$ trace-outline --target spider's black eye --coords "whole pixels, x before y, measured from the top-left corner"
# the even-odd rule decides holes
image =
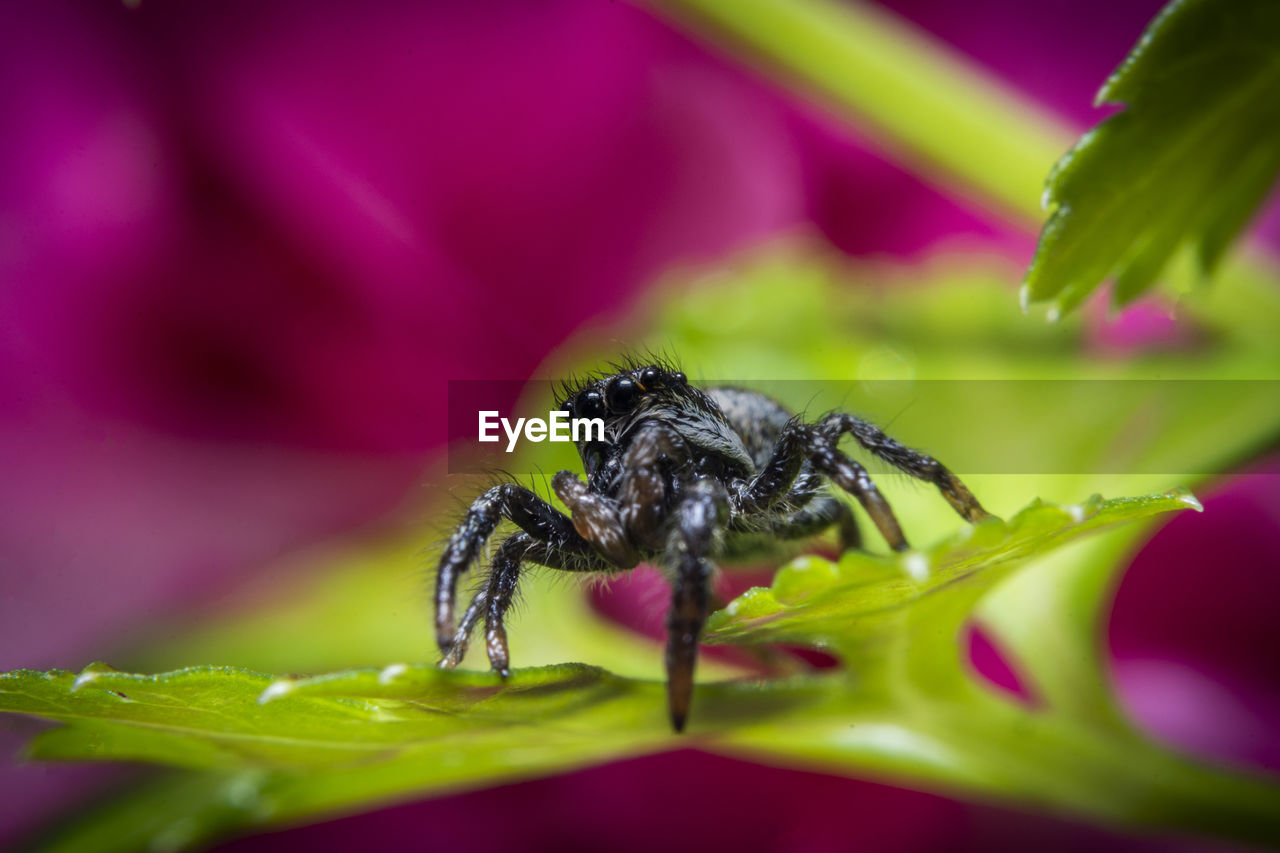
[[[634,408],[639,392],[639,388],[635,381],[628,376],[620,376],[614,378],[609,384],[606,391],[606,401],[610,410],[616,413],[625,413],[630,411]]]
[[[683,385],[687,384],[687,379],[686,375],[682,372],[677,372],[672,375],[673,382],[678,385]]]
[[[581,418],[603,418],[606,413],[604,399],[600,392],[595,390],[585,391],[580,395],[574,405],[574,417]]]
[[[662,383],[662,373],[657,367],[647,367],[642,370],[639,375],[639,384],[646,390],[653,390],[659,388]]]

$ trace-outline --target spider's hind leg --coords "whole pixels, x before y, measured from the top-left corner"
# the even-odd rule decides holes
[[[840,499],[828,494],[819,496],[806,505],[787,515],[771,518],[762,523],[757,521],[734,523],[727,529],[721,555],[731,561],[755,560],[764,557],[784,559],[792,555],[798,547],[797,542],[820,534],[835,527],[840,553],[862,548],[861,534],[849,505]]]
[[[816,535],[832,527],[836,528],[841,552],[861,548],[862,544],[861,534],[848,504],[832,495],[824,495],[791,515],[775,523],[770,530],[772,535],[785,539],[800,539]]]
[[[981,505],[968,488],[947,468],[930,456],[902,445],[873,424],[845,412],[837,412],[826,416],[816,427],[833,445],[847,431],[862,447],[901,471],[935,485],[943,496],[961,517],[974,524],[992,517]]]
[[[797,420],[791,420],[782,431],[768,460],[740,493],[738,499],[742,513],[753,514],[769,508],[785,498],[801,471],[806,459],[816,471],[858,499],[892,549],[900,551],[909,547],[898,520],[863,466],[842,453],[820,427],[807,425]]]
[[[892,549],[900,552],[909,547],[897,518],[863,466],[839,450],[836,443],[846,430],[866,449],[908,474],[935,484],[954,509],[966,520],[975,523],[991,517],[958,478],[933,458],[901,445],[873,425],[845,413],[834,413],[812,427],[793,419],[781,432],[770,457],[739,495],[739,503],[743,512],[754,513],[768,508],[784,498],[806,458],[818,472],[858,499]]]
[[[892,509],[875,484],[866,468],[837,449],[835,444],[816,430],[806,429],[800,440],[806,444],[809,456],[815,467],[841,488],[856,497],[893,551],[903,551],[908,549],[909,545],[898,520]]]

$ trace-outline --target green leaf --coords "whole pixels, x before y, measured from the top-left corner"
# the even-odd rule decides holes
[[[421,763],[427,780],[448,783],[464,780],[477,772],[476,761],[448,761],[446,753],[457,750],[490,756],[481,762],[487,775],[496,761],[512,771],[541,764],[538,754],[550,756],[552,765],[571,761],[571,743],[590,754],[593,739],[605,750],[610,738],[598,736],[607,722],[622,722],[630,741],[670,737],[662,717],[661,686],[622,679],[590,666],[568,665],[518,671],[506,684],[490,673],[447,672],[428,665],[392,665],[380,670],[357,670],[311,678],[281,679],[232,667],[194,667],[158,675],[127,674],[96,663],[79,674],[21,671],[0,676],[0,708],[67,723],[37,737],[29,750],[34,758],[140,761],[201,769],[267,768],[300,774],[338,768],[348,773],[391,762]],[[534,744],[522,744],[521,727],[553,724]],[[494,736],[514,749],[481,749]],[[644,708],[643,697],[655,707],[638,718],[627,709]]]
[[[796,561],[779,572],[771,588],[751,591],[712,618],[709,632],[713,641],[779,640],[825,645],[849,663],[851,713],[843,705],[814,708],[801,722],[775,730],[758,725],[728,732],[721,751],[789,764],[808,763],[829,772],[878,771],[894,781],[932,779],[938,784],[1005,797],[1016,790],[1021,801],[1111,820],[1273,841],[1280,832],[1280,780],[1221,774],[1158,748],[1137,734],[1118,711],[1106,688],[1099,654],[1080,654],[1094,642],[1054,643],[1063,626],[1093,625],[1095,599],[1070,595],[1058,599],[1068,617],[1062,623],[1028,600],[1020,613],[1005,601],[1001,636],[1018,638],[1008,648],[1017,664],[1027,662],[1018,653],[1029,649],[1036,654],[1029,687],[1034,698],[1030,706],[1001,697],[975,680],[956,638],[974,615],[974,606],[1028,556],[1063,546],[1083,534],[1172,509],[1200,506],[1190,494],[1174,494],[1107,501],[1096,497],[1072,506],[1032,505],[1006,522],[992,519],[924,552],[883,557],[848,553],[836,564],[812,558]],[[1073,543],[1076,553],[1060,564],[1108,576],[1105,539]],[[1044,599],[1044,579],[1034,587]]]
[[[1155,283],[1179,247],[1193,246],[1202,275],[1213,273],[1229,243],[1261,203],[1280,169],[1280,7],[1272,0],[1174,0],[1156,17],[1129,56],[1099,92],[1098,103],[1125,104],[1125,108],[1083,136],[1059,162],[1049,177],[1044,202],[1052,211],[1042,231],[1037,251],[1026,277],[1025,297],[1030,300],[1055,300],[1054,312],[1065,313],[1081,303],[1105,278],[1115,277],[1114,302],[1123,306]]]
[[[263,732],[302,732],[346,718],[388,714],[473,717],[474,730],[421,721],[422,743],[362,763],[357,749],[275,754],[249,736],[210,739],[199,732],[218,717],[192,713],[193,732],[80,716],[32,744],[39,756],[160,761],[183,768],[62,822],[50,849],[172,849],[236,831],[318,819],[405,799],[540,775],[638,753],[691,745],[763,761],[1025,804],[1126,824],[1195,828],[1238,839],[1275,831],[1258,813],[1275,804],[1273,787],[1188,761],[1133,735],[1111,696],[1097,640],[1117,571],[1149,526],[1135,519],[1080,538],[1071,510],[1052,511],[1068,540],[1035,540],[1056,548],[1029,558],[971,566],[976,572],[898,607],[913,620],[881,628],[904,641],[893,645],[844,643],[848,672],[805,681],[725,682],[742,671],[703,659],[690,737],[674,739],[663,717],[661,646],[607,621],[589,606],[580,588],[550,574],[532,576],[522,590],[525,605],[509,626],[517,679],[545,677],[546,704],[518,695],[480,704],[472,693],[499,685],[487,672],[439,674],[425,664],[408,666],[398,684],[379,683],[389,661],[430,660],[433,652],[424,579],[432,558],[422,547],[456,520],[458,505],[482,485],[428,471],[423,494],[433,498],[400,532],[303,552],[262,571],[191,626],[155,623],[153,641],[115,658],[131,669],[158,671],[200,662],[236,665],[222,675],[199,669],[165,687],[211,703],[210,677],[239,681],[220,710],[263,720]],[[1009,270],[953,257],[936,270],[829,261],[815,247],[786,245],[753,252],[721,268],[714,281],[675,279],[668,290],[647,294],[631,344],[672,348],[693,378],[755,379],[797,407],[843,405],[891,424],[894,435],[943,457],[973,449],[963,438],[1006,449],[1027,448],[1055,474],[962,474],[987,506],[1027,534],[1018,514],[1033,494],[1069,506],[1083,495],[1159,493],[1239,463],[1280,435],[1280,396],[1232,393],[1231,379],[1264,380],[1280,372],[1273,318],[1280,309],[1274,282],[1235,261],[1182,319],[1197,329],[1194,346],[1110,361],[1082,351],[1086,331],[1077,315],[1055,326],[1026,323],[1010,296]],[[988,534],[976,529],[967,545],[951,539],[962,526],[936,492],[873,468],[913,543],[952,543],[922,551],[940,567]],[[1043,704],[1029,710],[992,693],[968,672],[951,629],[962,613],[986,627]],[[45,711],[114,688],[134,701],[156,687],[153,677],[97,674],[69,699],[63,682],[44,684]],[[541,372],[556,377],[618,350],[613,329],[574,342]],[[1186,380],[1172,396],[1098,394],[1092,379]],[[867,558],[867,595],[911,588],[892,556]],[[256,699],[274,681],[245,671],[342,673],[289,683],[289,694],[261,707]],[[885,377],[921,383],[909,399],[877,396]],[[844,565],[803,558],[810,570],[839,582]],[[101,712],[132,705],[100,694]],[[792,629],[818,638],[833,626]],[[617,725],[592,715],[592,707],[620,718]],[[544,471],[573,461],[539,458]],[[583,696],[598,704],[561,712]],[[932,652],[922,642],[931,628],[939,636]],[[305,713],[311,722],[293,726],[289,713]],[[418,706],[392,691],[418,691]],[[484,669],[483,648],[467,664]],[[769,385],[800,376],[814,383]],[[824,380],[839,380],[812,401]]]
[[[866,649],[880,645],[898,622],[902,610],[945,587],[951,600],[965,603],[954,610],[963,619],[973,602],[1013,567],[1035,554],[1049,551],[1066,540],[1108,525],[1187,507],[1202,510],[1198,501],[1186,491],[1163,495],[1107,501],[1096,495],[1079,505],[1058,506],[1036,502],[1006,521],[996,518],[963,529],[929,549],[884,555],[849,551],[836,563],[817,557],[799,558],[778,571],[770,588],[753,588],[708,620],[707,642],[785,642],[829,646],[844,656],[862,656]],[[948,644],[955,639],[941,632]],[[858,669],[866,675],[861,660]]]
[[[953,784],[1111,819],[1204,829],[1249,839],[1280,831],[1280,788],[1172,757],[1142,740],[1115,718],[1107,726],[1091,725],[1068,709],[1030,709],[998,698],[966,672],[956,639],[981,595],[1031,556],[1064,546],[1098,529],[1198,505],[1186,492],[1058,507],[1036,503],[1006,521],[993,519],[925,550],[902,555],[846,554],[837,564],[807,556],[782,569],[770,590],[752,590],[712,617],[708,638],[712,642],[781,640],[828,645],[848,662],[842,673],[769,682],[753,679],[699,684],[690,739],[670,734],[661,681],[622,678],[593,667],[572,664],[516,671],[505,683],[491,673],[453,672],[408,663],[284,680],[230,667],[195,667],[154,676],[122,673],[97,663],[81,673],[22,671],[0,675],[0,709],[61,722],[33,741],[31,756],[48,759],[141,761],[207,771],[136,795],[51,841],[49,849],[122,849],[183,845],[228,830],[298,819],[472,784],[527,776],[693,743],[703,749],[821,763],[830,771],[858,775],[877,770],[918,783]],[[147,815],[120,835],[120,813]],[[1144,793],[1132,788],[1143,778],[1161,780]]]

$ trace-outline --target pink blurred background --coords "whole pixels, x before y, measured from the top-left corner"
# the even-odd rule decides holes
[[[790,228],[812,227],[849,255],[913,258],[958,241],[1027,262],[1036,235],[963,199],[944,196],[869,147],[855,132],[625,2],[336,3],[148,2],[141,7],[14,0],[0,8],[0,407],[0,667],[78,667],[127,646],[150,616],[195,605],[285,552],[360,529],[420,496],[420,472],[441,450],[446,380],[524,376],[586,320],[609,317],[672,263],[710,259]],[[500,850],[518,846],[636,850],[701,838],[738,849],[839,850],[857,842],[903,850],[1007,844],[1141,848],[1166,844],[881,786],[683,752],[417,804],[230,845],[340,849],[375,831],[388,842]],[[1280,599],[1280,469],[1274,459],[1209,491],[1204,516],[1177,518],[1138,554],[1120,590],[1109,636],[1120,689],[1133,713],[1158,734],[1204,754],[1280,770],[1280,695],[1273,670],[1280,630],[1268,607]],[[1092,96],[1161,4],[1155,0],[1055,2],[900,0],[886,3],[1082,130],[1096,120]],[[3,767],[0,844],[90,789],[102,774],[85,768]],[[673,777],[698,779],[698,793],[678,799],[663,791]],[[743,815],[775,814],[767,832],[736,822]],[[979,651],[979,667],[998,672],[993,653]],[[1211,563],[1215,584],[1196,585]]]

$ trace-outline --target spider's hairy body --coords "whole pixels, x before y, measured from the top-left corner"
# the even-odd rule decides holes
[[[871,424],[846,413],[834,412],[811,424],[794,416],[781,404],[758,392],[730,387],[696,388],[673,365],[626,363],[611,373],[563,386],[560,405],[572,417],[601,417],[605,424],[604,439],[577,443],[586,476],[561,470],[551,484],[569,512],[567,516],[530,491],[511,483],[495,486],[475,501],[442,555],[436,584],[436,631],[444,666],[457,666],[481,617],[486,622],[486,648],[493,668],[505,676],[510,668],[504,620],[524,565],[535,564],[572,572],[619,572],[648,561],[661,568],[672,587],[667,650],[669,712],[674,729],[683,730],[690,706],[698,643],[708,610],[710,577],[716,563],[771,552],[780,542],[800,540],[836,527],[843,549],[859,547],[859,532],[848,505],[833,494],[831,484],[855,496],[894,550],[908,546],[896,518],[863,467],[838,450],[837,443],[846,431],[867,450],[905,472],[934,484],[965,519],[977,522],[988,515],[964,485],[935,459],[902,446]],[[455,625],[456,584],[504,517],[520,528],[497,547],[485,583]]]

